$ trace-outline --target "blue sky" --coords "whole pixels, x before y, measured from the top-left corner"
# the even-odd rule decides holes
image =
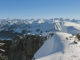
[[[80,0],[0,0],[0,18],[8,18],[6,17],[15,18],[56,18],[57,17],[68,18],[73,19],[71,18],[80,19]]]

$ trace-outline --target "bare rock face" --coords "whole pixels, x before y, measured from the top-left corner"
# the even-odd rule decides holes
[[[9,50],[10,50],[11,40],[0,40],[0,60],[8,60]]]
[[[12,40],[0,40],[0,60],[31,60],[33,57],[35,53],[42,45],[47,38],[40,35],[27,35],[23,36],[18,36],[16,37]]]

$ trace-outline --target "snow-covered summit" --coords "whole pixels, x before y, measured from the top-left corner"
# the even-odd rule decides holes
[[[80,41],[78,44],[74,44],[75,37],[70,34],[62,32],[56,32],[53,37],[47,40],[44,44],[36,53],[34,57],[35,57],[35,60],[54,60],[52,59],[59,60],[79,60],[80,58],[80,53],[79,55],[80,51]],[[66,37],[70,37],[71,36],[73,37],[68,40],[67,41]]]

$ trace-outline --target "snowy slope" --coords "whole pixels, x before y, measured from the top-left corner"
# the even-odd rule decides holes
[[[75,40],[74,36],[71,40],[66,40],[66,37],[73,36],[71,34],[60,32],[56,32],[54,36],[50,39],[47,40],[44,44],[39,50],[38,52],[37,50],[37,52],[34,57],[35,57],[36,60],[54,60],[52,59],[57,60],[80,60],[80,53],[79,55],[80,51],[80,41],[78,44],[74,44],[73,41]]]
[[[80,33],[80,24],[75,23],[71,22],[65,22],[64,25],[63,30],[67,32],[68,33],[72,34],[76,34]]]

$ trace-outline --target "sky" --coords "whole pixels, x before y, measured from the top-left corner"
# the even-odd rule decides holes
[[[66,18],[75,19],[73,18],[77,19],[80,19],[80,0],[0,0],[0,18]]]

